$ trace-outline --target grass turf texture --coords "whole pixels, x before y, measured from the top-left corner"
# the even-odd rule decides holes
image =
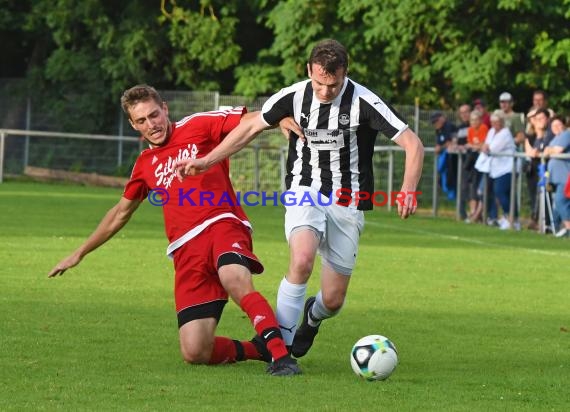
[[[408,411],[567,410],[570,399],[570,315],[570,242],[526,232],[503,232],[490,228],[416,216],[406,222],[382,210],[368,213],[356,269],[343,312],[336,319],[324,323],[312,351],[300,361],[305,375],[291,378],[267,377],[264,363],[248,362],[213,367],[186,365],[180,359],[172,293],[173,280],[171,263],[164,255],[166,244],[161,211],[145,202],[120,234],[61,277],[48,280],[46,272],[82,242],[121,194],[119,190],[58,185],[8,182],[0,185],[0,314],[0,410],[292,410],[345,411],[391,410]],[[282,231],[283,211],[280,207],[253,207],[246,210],[255,226],[255,251],[265,264],[266,272],[255,279],[256,287],[274,304],[277,286],[287,266],[288,252]],[[365,382],[352,373],[348,357],[351,347],[360,337],[374,333],[386,335],[398,346],[400,364],[392,377],[384,382]],[[218,333],[240,339],[250,339],[253,330],[246,317],[234,303],[228,303]],[[309,293],[318,289],[318,268],[309,288]]]

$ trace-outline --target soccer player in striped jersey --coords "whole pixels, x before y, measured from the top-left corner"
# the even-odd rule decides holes
[[[276,313],[283,336],[295,357],[303,357],[312,345],[322,321],[336,315],[343,305],[351,276],[356,260],[359,238],[364,226],[363,211],[373,209],[373,148],[379,131],[404,149],[406,157],[403,181],[397,206],[399,215],[404,219],[416,211],[417,204],[415,195],[423,164],[423,145],[417,136],[408,126],[398,113],[372,91],[348,78],[348,56],[345,47],[335,40],[325,40],[318,43],[311,52],[307,66],[309,79],[285,88],[269,98],[258,116],[241,123],[226,140],[203,158],[183,160],[177,167],[179,178],[200,173],[243,147],[261,131],[291,116],[303,128],[303,135],[290,133],[286,181],[287,191],[295,193],[300,202],[286,207],[285,232],[290,247],[290,263],[288,272],[279,285]],[[305,300],[307,284],[312,272],[317,252],[322,256],[321,291]],[[296,325],[303,312],[301,326]]]
[[[242,121],[252,116],[243,107],[230,110],[197,113],[174,123],[168,118],[168,108],[154,88],[146,85],[138,85],[126,91],[120,101],[131,125],[149,144],[150,148],[142,152],[137,159],[121,199],[106,215],[92,234],[76,251],[56,265],[49,273],[49,277],[61,275],[68,269],[78,264],[85,256],[110,239],[125,225],[144,199],[154,200],[153,204],[162,206],[168,242],[167,254],[173,258],[175,271],[175,301],[178,320],[180,347],[183,359],[188,363],[203,364],[220,364],[250,359],[271,362],[266,372],[276,376],[295,375],[301,372],[296,362],[287,351],[273,311],[266,299],[253,288],[252,273],[263,273],[263,267],[252,251],[251,226],[246,215],[237,201],[229,176],[229,162],[221,162],[202,175],[180,183],[176,178],[174,166],[177,160],[202,156],[216,146]],[[241,341],[214,335],[229,295],[249,317],[257,334],[252,341]],[[216,206],[202,200],[201,195],[206,192],[214,195],[218,201]],[[161,199],[153,198],[158,193]]]

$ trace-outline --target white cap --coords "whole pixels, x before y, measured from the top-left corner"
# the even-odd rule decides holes
[[[499,101],[512,101],[512,96],[511,94],[507,92],[502,92],[499,97]]]

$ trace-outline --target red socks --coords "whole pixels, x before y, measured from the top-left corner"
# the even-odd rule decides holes
[[[250,360],[259,360],[260,356],[253,343],[248,341],[242,341],[242,342],[225,337],[220,337],[216,336],[214,342],[213,350],[208,364],[212,365],[216,364],[233,363],[237,361]]]
[[[242,298],[240,305],[241,309],[248,315],[257,333],[263,340],[274,361],[288,355],[275,315],[271,307],[265,298],[258,292],[252,292]],[[220,364],[252,359],[255,360],[261,360],[261,356],[254,344],[250,341],[241,341],[233,340],[229,338],[216,336],[214,342],[213,350],[208,365]]]
[[[271,307],[265,298],[258,292],[253,292],[241,298],[240,307],[249,317],[258,335],[262,338],[266,345],[274,360],[279,359],[289,354],[281,335],[275,315]]]

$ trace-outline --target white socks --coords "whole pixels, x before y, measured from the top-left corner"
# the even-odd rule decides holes
[[[322,294],[320,290],[316,296],[315,302],[312,306],[308,320],[308,325],[315,327],[319,326],[322,320],[335,316],[340,310],[335,311],[331,311],[326,308],[323,303]]]
[[[276,314],[278,322],[284,341],[286,345],[292,345],[293,340],[304,305],[307,286],[307,284],[291,284],[284,277],[279,286],[277,300]]]
[[[307,284],[292,284],[283,278],[279,287],[277,299],[276,315],[282,334],[285,345],[291,346],[297,329],[300,322],[305,302],[305,297],[307,288]],[[308,321],[309,325],[317,328],[323,320],[334,316],[341,310],[331,311],[324,306],[321,291],[318,291],[315,301],[311,309]]]

